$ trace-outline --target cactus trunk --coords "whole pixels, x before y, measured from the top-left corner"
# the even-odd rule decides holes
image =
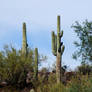
[[[23,34],[22,47],[22,54],[26,56],[27,54],[27,42],[26,29],[26,23],[23,23]]]
[[[56,36],[54,32],[52,32],[52,52],[55,57],[56,55],[56,73],[57,83],[60,83],[62,75],[60,74],[62,74],[61,71],[61,65],[62,61],[61,63],[62,59],[62,55],[64,51],[64,46],[62,41],[61,43],[61,38],[63,35],[63,31],[60,31],[60,16],[58,16],[57,19],[57,34]]]
[[[61,55],[58,51],[56,59],[56,73],[57,83],[60,83],[61,79]]]
[[[38,79],[38,48],[35,48],[35,60],[34,65],[35,63],[34,68],[34,76],[37,81]]]

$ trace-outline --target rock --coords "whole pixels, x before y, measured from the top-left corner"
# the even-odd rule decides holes
[[[1,82],[0,85],[0,87],[4,87],[7,86],[7,82]]]
[[[30,92],[35,92],[34,89],[31,89]]]

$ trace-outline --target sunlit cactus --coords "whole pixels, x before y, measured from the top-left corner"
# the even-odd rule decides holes
[[[23,34],[22,47],[22,54],[26,56],[27,54],[27,49],[28,45],[27,42],[26,29],[26,23],[23,23]]]
[[[56,55],[56,73],[57,83],[60,83],[62,75],[60,74],[62,74],[61,71],[62,55],[64,51],[65,47],[63,44],[63,42],[61,42],[61,39],[63,35],[63,31],[60,30],[60,16],[58,16],[57,19],[57,36],[54,32],[53,30],[52,33],[52,52],[55,57]]]

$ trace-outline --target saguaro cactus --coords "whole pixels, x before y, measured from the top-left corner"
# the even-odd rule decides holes
[[[60,83],[61,79],[62,74],[61,76],[62,73],[61,72],[61,67],[62,55],[64,51],[65,46],[64,46],[62,41],[61,43],[61,39],[63,35],[63,31],[60,30],[60,16],[58,16],[57,19],[57,34],[56,36],[53,30],[52,33],[52,52],[55,57],[56,55],[56,73],[57,83]]]
[[[26,23],[23,23],[23,34],[22,47],[22,53],[23,55],[27,55],[27,49],[28,45],[27,42],[26,29]]]
[[[38,77],[38,48],[35,48],[35,56],[34,69],[34,76],[37,81]]]

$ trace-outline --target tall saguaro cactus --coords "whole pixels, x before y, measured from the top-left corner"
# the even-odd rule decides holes
[[[23,34],[22,47],[22,54],[26,56],[27,54],[27,46],[28,46],[27,42],[26,29],[26,23],[23,23]]]
[[[54,32],[53,30],[52,33],[52,52],[55,57],[56,55],[56,73],[57,83],[60,83],[61,79],[61,75],[62,77],[61,73],[62,75],[61,70],[62,56],[62,55],[64,51],[65,46],[64,46],[62,41],[61,43],[61,39],[63,35],[63,31],[61,31],[60,26],[60,16],[57,16],[57,36]]]
[[[35,48],[35,56],[34,69],[34,76],[37,81],[38,77],[38,48]]]

